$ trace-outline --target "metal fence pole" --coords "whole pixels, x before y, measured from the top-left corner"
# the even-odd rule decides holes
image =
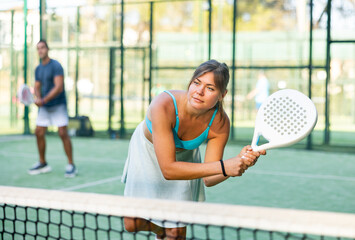
[[[47,26],[46,21],[43,17],[46,13],[46,0],[39,0],[39,8],[40,20],[39,24],[40,32],[40,39],[46,39]]]
[[[113,81],[114,83],[115,73],[115,49],[111,47],[109,53],[109,101],[108,120],[108,131],[111,137],[112,131],[112,117],[114,110],[114,99],[113,101],[114,87],[115,87]]]
[[[11,84],[10,93],[10,121],[11,127],[16,126],[15,121],[17,124],[17,116],[16,118],[17,112],[17,106],[13,101],[14,97],[16,97],[16,93],[15,89],[17,89],[17,78],[15,78],[15,71],[16,73],[14,61],[15,62],[14,40],[14,10],[11,10],[11,34],[10,53],[10,80]]]
[[[23,71],[24,83],[27,84],[27,22],[27,0],[24,0],[24,64]],[[26,106],[24,108],[24,134],[30,134],[29,117],[29,108],[30,107]]]
[[[308,92],[309,98],[312,98],[312,72],[313,64],[312,60],[313,56],[312,52],[313,50],[313,0],[310,0],[310,23],[309,28],[310,26],[309,32],[310,36],[309,37],[309,75]],[[309,134],[308,138],[307,139],[307,143],[306,148],[308,149],[312,149],[312,134]]]
[[[78,117],[79,113],[79,100],[78,87],[79,69],[79,50],[80,52],[79,46],[79,42],[80,24],[80,9],[81,8],[77,7],[76,32],[76,37],[75,35],[76,41],[76,49],[75,47],[76,52],[76,56],[75,71],[75,117]]]
[[[148,93],[149,105],[152,99],[151,93],[152,85],[152,71],[153,51],[152,47],[153,41],[153,27],[154,21],[153,22],[154,13],[153,15],[154,9],[154,2],[150,2],[150,20],[149,35],[150,39],[149,40],[149,60],[148,79],[148,85],[149,83],[148,89]]]
[[[233,22],[232,41],[233,41],[232,46],[232,79],[231,77],[232,83],[231,91],[232,97],[231,116],[231,139],[234,140],[235,138],[235,131],[234,127],[235,115],[234,111],[235,109],[235,83],[236,79],[235,75],[236,67],[236,52],[235,54],[236,48],[236,33],[237,9],[237,0],[234,0],[233,5],[233,16],[232,20]]]
[[[330,140],[330,134],[329,129],[330,131],[329,111],[329,98],[328,87],[330,80],[330,63],[331,59],[330,55],[331,29],[331,0],[328,0],[327,7],[327,28],[326,49],[326,72],[325,93],[325,121],[324,140],[324,144],[329,144]]]
[[[121,21],[120,26],[121,30],[120,37],[120,62],[121,70],[120,79],[121,77],[120,84],[121,82],[120,87],[120,136],[121,138],[125,136],[125,130],[124,111],[124,96],[123,98],[124,92],[124,46],[123,42],[124,28],[124,0],[122,0],[121,5]]]
[[[212,36],[212,0],[208,0],[209,7],[208,12],[209,10],[208,21],[208,60],[212,59],[211,58],[211,52]]]

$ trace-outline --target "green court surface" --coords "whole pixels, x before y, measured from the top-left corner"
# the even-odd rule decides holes
[[[250,168],[242,177],[230,178],[226,181],[214,187],[206,188],[207,202],[223,203],[259,206],[310,210],[355,213],[355,154],[338,153],[311,151],[289,148],[269,150],[266,156],[262,156],[254,167]],[[28,175],[27,171],[38,159],[35,136],[0,136],[0,185],[52,189],[70,191],[88,192],[123,195],[124,185],[120,180],[129,144],[129,140],[117,140],[73,137],[74,158],[80,174],[76,178],[68,179],[64,178],[64,169],[67,161],[59,136],[47,136],[47,160],[54,171],[50,173],[34,176]],[[229,143],[226,148],[224,158],[228,158],[238,154],[242,146]],[[204,152],[205,145],[200,148]]]

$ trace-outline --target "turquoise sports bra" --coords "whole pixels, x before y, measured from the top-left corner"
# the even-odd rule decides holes
[[[208,126],[204,132],[199,136],[196,139],[184,141],[179,138],[177,134],[178,133],[179,123],[178,111],[175,97],[168,91],[163,91],[169,94],[172,98],[174,103],[175,108],[176,120],[176,124],[173,130],[174,139],[176,148],[178,148],[190,150],[195,149],[198,147],[207,139],[209,130],[211,125],[212,125],[213,121],[218,110],[218,108],[216,108]],[[152,123],[146,116],[145,119],[146,124],[150,132],[152,133]]]

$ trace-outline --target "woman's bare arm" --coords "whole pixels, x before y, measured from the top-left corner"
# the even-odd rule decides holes
[[[173,136],[172,129],[175,124],[175,110],[173,104],[171,104],[171,97],[165,94],[161,94],[152,103],[150,107],[148,117],[149,115],[152,122],[153,133],[152,138],[154,147],[160,168],[164,177],[169,180],[184,180],[200,178],[210,176],[217,175],[222,173],[220,162],[216,161],[212,161],[203,163],[193,163],[176,161],[175,154],[176,150]],[[246,167],[244,163],[238,159],[232,159],[229,161],[234,163],[232,164],[226,163],[226,169],[231,176],[237,176],[242,174]],[[223,148],[220,152],[223,153]]]

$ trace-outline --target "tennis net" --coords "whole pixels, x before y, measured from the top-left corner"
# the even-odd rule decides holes
[[[174,222],[188,224],[186,238],[199,240],[210,239],[216,240],[221,239],[308,239],[355,239],[355,214],[292,210],[258,207],[203,203],[185,202],[151,199],[135,199],[112,195],[88,193],[68,192],[51,190],[11,187],[0,186],[0,239],[125,239],[155,239],[155,234],[148,232],[131,233],[125,230],[123,222],[123,216],[160,220],[164,223]]]

